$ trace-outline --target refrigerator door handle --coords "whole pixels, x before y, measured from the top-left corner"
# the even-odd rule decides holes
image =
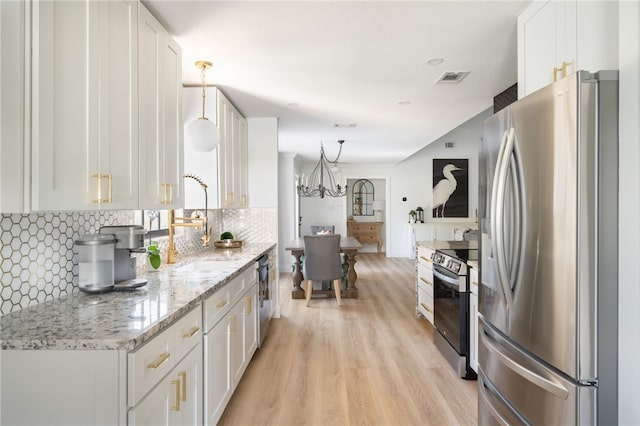
[[[492,190],[490,212],[491,236],[491,249],[490,258],[496,258],[499,256],[497,244],[497,212],[498,208],[497,206],[498,184],[500,173],[500,166],[503,161],[509,130],[505,130],[502,137],[496,163],[492,184]],[[504,299],[507,303],[507,296],[504,292],[504,287],[501,285]]]
[[[510,311],[513,303],[513,296],[507,269],[505,258],[506,254],[504,246],[504,237],[503,233],[504,229],[504,204],[506,182],[513,145],[515,138],[515,131],[513,127],[508,130],[506,140],[500,161],[496,167],[497,183],[494,179],[495,200],[494,209],[492,213],[492,221],[496,225],[492,227],[495,250],[499,280],[503,290],[507,307],[507,311]]]
[[[570,393],[567,389],[553,382],[533,371],[518,363],[514,359],[515,357],[504,353],[495,345],[489,340],[494,340],[486,328],[485,324],[480,324],[481,329],[480,336],[480,340],[484,347],[494,355],[504,365],[517,374],[521,376],[528,381],[538,386],[546,391],[555,395],[565,400],[569,397]]]

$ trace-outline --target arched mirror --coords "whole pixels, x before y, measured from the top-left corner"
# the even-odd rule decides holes
[[[371,181],[364,179],[360,179],[355,181],[352,187],[352,216],[372,216],[373,214],[374,187]]]

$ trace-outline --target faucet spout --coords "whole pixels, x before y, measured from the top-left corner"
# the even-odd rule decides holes
[[[182,177],[192,179],[199,183],[204,192],[204,220],[203,224],[204,228],[204,234],[202,238],[203,246],[206,247],[209,245],[211,237],[211,229],[208,225],[208,195],[207,190],[208,186],[202,179],[197,176],[193,174],[186,174]]]

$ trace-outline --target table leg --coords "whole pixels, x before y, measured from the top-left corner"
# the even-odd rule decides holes
[[[356,262],[356,251],[348,251],[350,252],[345,251],[344,254],[349,267],[347,275],[347,282],[348,286],[347,291],[353,291],[356,295],[358,290],[356,286],[357,274],[354,266]]]
[[[294,267],[294,271],[292,275],[292,279],[294,287],[293,291],[296,292],[298,291],[303,292],[301,285],[300,285],[304,278],[301,269],[301,257],[303,253],[302,251],[298,252],[293,252],[293,256],[295,257]]]

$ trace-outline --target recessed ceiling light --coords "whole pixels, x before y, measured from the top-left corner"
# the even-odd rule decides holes
[[[335,128],[354,128],[358,125],[355,123],[349,123],[341,124],[337,123],[332,125]]]
[[[409,101],[400,101],[399,100],[398,105],[409,105],[412,103]]]
[[[431,58],[427,60],[427,64],[432,65],[438,65],[444,62],[444,59],[442,58]]]

